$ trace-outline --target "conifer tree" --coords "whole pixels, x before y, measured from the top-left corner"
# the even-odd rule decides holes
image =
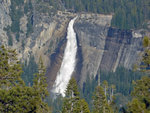
[[[135,82],[134,83],[134,89],[132,93],[133,98],[131,102],[129,103],[128,107],[128,111],[131,113],[149,113],[150,111],[150,76],[149,72],[150,60],[150,39],[148,37],[144,37],[143,44],[143,46],[145,49],[142,59],[143,64],[140,67],[142,71],[147,72],[145,73],[149,75],[147,76],[145,76]]]
[[[71,80],[70,80],[66,90],[66,98],[65,96],[63,105],[62,109],[62,113],[90,113],[87,103],[84,101],[86,100],[80,99],[79,95],[78,88],[75,78],[72,77]]]
[[[19,83],[22,84],[23,84],[23,80],[22,82],[20,75],[22,73],[22,69],[20,63],[17,59],[16,55],[17,55],[15,50],[7,49],[3,46],[1,46],[0,51],[0,89],[7,89],[7,90],[12,88],[12,87],[17,85],[16,82],[19,84]]]
[[[37,93],[40,94],[40,98],[41,96],[43,101],[47,95],[48,96],[47,84],[45,74],[46,74],[46,70],[43,63],[42,59],[40,56],[38,68],[38,73],[36,73],[33,81],[33,89],[34,87],[35,91],[39,92]]]
[[[45,99],[48,95],[47,84],[45,74],[46,74],[46,70],[43,63],[41,56],[39,60],[38,73],[35,74],[35,77],[33,81],[33,88],[36,93],[36,96],[39,97],[39,101],[38,105],[37,109],[38,108],[36,112],[41,113],[49,113],[50,111],[48,106],[45,102],[44,104]]]
[[[144,76],[146,77],[142,77],[142,79],[135,82],[134,81],[135,86],[133,92],[132,91],[132,96],[134,97],[132,101],[129,103],[128,107],[128,111],[131,113],[137,113],[138,110],[139,112],[140,113],[140,112],[143,113],[141,112],[145,113],[149,113],[150,111],[150,77]]]
[[[107,99],[105,95],[104,90],[101,86],[97,86],[94,93],[93,100],[93,105],[94,105],[93,109],[93,113],[113,113],[113,112],[107,101]]]
[[[128,111],[131,113],[148,113],[148,111],[146,109],[145,104],[140,102],[137,98],[133,98],[131,103],[129,103],[128,107]]]
[[[21,73],[22,71],[21,66],[16,56],[17,56],[15,50],[6,49],[3,45],[0,49],[0,113],[49,113],[50,111],[47,105],[43,100],[47,93],[46,88],[46,83],[42,77],[41,73],[38,75],[41,76],[34,79],[38,79],[41,77],[40,85],[35,83],[35,85],[33,86],[37,86],[39,87],[31,87],[25,86],[25,84],[23,80],[21,78]],[[42,83],[44,82],[45,84],[43,85]],[[44,74],[43,71],[42,74]],[[41,69],[40,67],[39,69]],[[42,90],[39,90],[40,89]]]
[[[90,113],[90,112],[87,102],[83,99],[81,99],[78,101],[77,102],[74,107],[75,107],[74,111],[72,112],[75,113]]]

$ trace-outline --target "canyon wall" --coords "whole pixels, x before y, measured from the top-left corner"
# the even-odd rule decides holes
[[[110,15],[97,15],[82,14],[79,18],[75,25],[75,29],[79,40],[79,45],[81,48],[81,52],[83,61],[79,63],[82,63],[82,67],[80,77],[80,84],[81,84],[85,81],[87,76],[93,77],[91,76],[95,77],[100,70],[112,71],[115,72],[115,71],[118,66],[122,66],[129,69],[132,69],[133,64],[135,64],[140,55],[140,54],[142,50],[142,35],[140,31],[126,30],[122,30],[115,28],[110,27],[112,16]]]
[[[127,68],[131,69],[133,65],[139,58],[140,54],[142,50],[142,38],[147,32],[143,33],[144,30],[122,30],[115,28],[111,28],[111,23],[112,15],[107,15],[87,13],[83,13],[79,14],[62,11],[58,11],[54,14],[49,15],[48,13],[44,13],[42,12],[36,11],[36,6],[33,1],[33,8],[32,21],[33,31],[30,35],[26,36],[27,30],[27,15],[25,14],[21,17],[20,22],[20,28],[22,31],[19,36],[20,41],[17,41],[13,32],[8,33],[8,31],[4,29],[11,25],[12,21],[9,14],[11,2],[10,0],[5,0],[0,3],[0,45],[5,45],[12,48],[16,49],[18,53],[18,57],[23,63],[26,59],[27,61],[32,54],[35,58],[36,62],[38,62],[40,56],[42,56],[44,63],[47,68],[47,79],[50,90],[56,78],[57,73],[61,65],[64,53],[64,49],[66,45],[66,37],[67,27],[70,20],[76,16],[79,16],[75,22],[74,28],[77,35],[78,49],[76,63],[76,67],[73,76],[75,76],[78,82],[81,86],[86,79],[86,76],[95,77],[100,70],[115,71],[118,66],[123,66]],[[11,46],[8,45],[9,35],[11,35],[13,41],[13,45]],[[48,5],[47,8],[51,8]]]

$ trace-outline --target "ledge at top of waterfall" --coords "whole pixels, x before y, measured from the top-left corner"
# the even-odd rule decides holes
[[[65,50],[63,59],[59,72],[58,71],[57,76],[55,82],[53,86],[52,92],[55,94],[61,94],[64,98],[65,94],[65,91],[69,82],[69,81],[71,78],[73,72],[76,65],[76,61],[77,45],[76,34],[73,28],[74,23],[77,18],[76,16],[75,18],[70,21],[68,26],[67,33],[67,42]]]

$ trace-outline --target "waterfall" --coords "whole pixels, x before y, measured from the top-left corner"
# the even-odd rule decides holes
[[[64,98],[65,94],[65,91],[67,87],[68,83],[71,78],[71,76],[74,70],[76,63],[76,59],[77,45],[76,34],[73,28],[74,22],[75,21],[77,17],[73,19],[69,22],[69,24],[67,30],[67,42],[64,54],[63,59],[59,72],[58,71],[57,76],[55,82],[53,86],[52,92],[56,94],[61,94]]]

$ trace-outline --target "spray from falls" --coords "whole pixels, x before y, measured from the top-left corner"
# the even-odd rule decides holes
[[[52,92],[56,94],[62,94],[63,98],[65,95],[65,91],[67,87],[68,83],[71,78],[71,76],[74,70],[76,64],[76,60],[77,46],[76,34],[73,28],[74,22],[75,21],[77,17],[73,19],[72,19],[69,24],[68,26],[67,33],[67,42],[65,50],[63,59],[59,72],[58,71],[57,76],[53,87]]]

